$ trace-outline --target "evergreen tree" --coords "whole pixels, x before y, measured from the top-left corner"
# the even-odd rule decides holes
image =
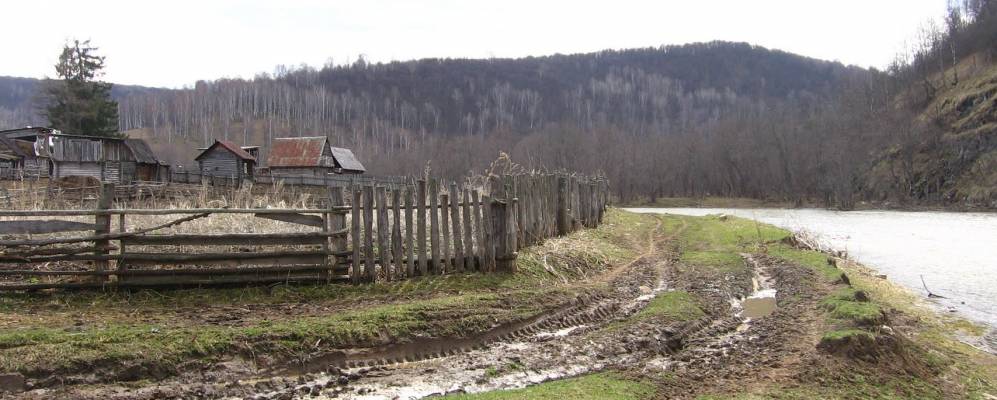
[[[98,80],[103,74],[105,57],[96,55],[98,48],[91,46],[89,40],[84,41],[74,40],[72,44],[66,44],[55,67],[60,80],[49,80],[45,91],[47,104],[44,113],[47,117],[51,126],[68,133],[102,136],[118,136],[118,104],[110,96],[112,84]]]

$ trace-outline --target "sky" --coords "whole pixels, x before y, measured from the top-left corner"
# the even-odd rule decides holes
[[[0,75],[43,78],[55,76],[54,65],[66,40],[89,39],[107,59],[105,80],[117,83],[174,88],[192,85],[195,81],[223,78],[251,78],[261,72],[272,72],[278,64],[321,66],[329,62],[340,64],[351,62],[362,56],[373,63],[433,57],[522,57],[722,40],[745,42],[822,59],[882,69],[927,20],[939,21],[945,10],[945,0],[729,0],[656,1],[514,0],[487,1],[457,0],[196,0],[143,1],[59,0],[3,0],[0,7],[6,17],[0,27]]]

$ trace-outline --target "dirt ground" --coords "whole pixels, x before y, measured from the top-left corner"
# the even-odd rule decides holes
[[[291,359],[264,354],[246,358],[246,352],[198,361],[175,375],[137,366],[116,370],[117,378],[100,377],[99,371],[66,371],[46,379],[32,379],[33,388],[16,395],[21,398],[147,399],[158,398],[243,398],[266,399],[317,398],[409,398],[510,389],[598,371],[615,371],[630,380],[654,384],[656,398],[703,399],[747,396],[783,398],[965,398],[973,390],[987,399],[991,376],[982,376],[983,388],[967,389],[965,381],[951,376],[960,372],[911,340],[924,330],[918,318],[889,308],[870,323],[853,327],[828,316],[828,298],[851,288],[846,278],[834,280],[814,267],[771,254],[764,243],[760,246],[741,246],[734,253],[738,263],[693,262],[688,254],[699,249],[688,218],[668,220],[652,217],[656,225],[643,236],[626,236],[638,256],[558,287],[548,303],[529,316],[493,322],[489,328],[460,336],[414,336],[396,339],[387,334],[373,345],[318,350]],[[348,308],[403,305],[423,296],[400,291],[358,301],[356,297],[318,302],[309,301],[181,307],[163,315],[136,317],[159,323],[246,327],[279,318],[321,316]],[[747,297],[767,290],[776,292],[777,306],[770,315],[746,319],[742,304]],[[75,317],[67,313],[46,313],[43,305],[25,314],[68,322]],[[829,339],[828,332],[857,330],[875,332],[867,342],[865,334]],[[430,295],[445,298],[459,293],[446,289]],[[496,290],[499,298],[514,292]],[[992,355],[976,359],[993,363]],[[20,321],[0,321],[5,327]]]

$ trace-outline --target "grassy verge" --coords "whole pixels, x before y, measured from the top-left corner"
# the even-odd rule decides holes
[[[648,198],[641,198],[630,202],[627,206],[640,207],[688,208],[789,208],[794,205],[788,201],[747,198],[713,197],[704,197],[700,198],[690,197],[662,197],[652,201]]]
[[[446,396],[445,399],[462,400],[498,400],[531,399],[618,400],[637,400],[653,398],[655,391],[654,386],[648,383],[624,378],[612,373],[599,373],[579,377],[544,383],[521,389],[497,391],[475,394],[465,394]]]
[[[582,231],[521,251],[516,274],[473,274],[429,277],[364,285],[330,285],[200,290],[31,294],[10,294],[0,297],[0,370],[44,376],[53,371],[83,371],[93,364],[124,368],[130,363],[169,374],[188,361],[207,361],[232,354],[281,360],[307,353],[353,346],[366,346],[409,337],[465,336],[535,314],[570,300],[578,290],[597,290],[601,287],[579,283],[579,278],[603,271],[606,265],[625,263],[642,251],[647,237],[657,226],[655,218],[612,210],[601,227]]]
[[[918,322],[908,332],[911,340],[907,350],[931,369],[938,371],[937,381],[953,381],[966,398],[984,398],[984,393],[993,394],[997,383],[997,362],[993,356],[977,350],[957,340],[956,335],[980,335],[984,330],[962,319],[936,314],[921,299],[907,290],[875,276],[872,271],[853,263],[839,263],[838,267],[828,264],[828,254],[798,249],[781,242],[790,232],[767,225],[732,217],[689,217],[665,215],[662,219],[680,219],[690,226],[681,238],[682,250],[681,262],[688,268],[705,268],[721,271],[736,271],[741,267],[738,252],[762,252],[811,269],[829,285],[839,281],[843,272],[850,278],[851,286],[842,285],[819,302],[828,326],[821,339],[840,340],[855,336],[874,340],[891,309],[899,311]],[[936,382],[912,376],[894,379],[875,374],[875,370],[859,369],[844,374],[825,377],[821,383],[789,388],[783,387],[756,388],[746,393],[716,397],[706,396],[702,399],[725,398],[747,399],[764,398],[804,399],[809,398],[910,398],[943,399],[953,393],[942,393]]]

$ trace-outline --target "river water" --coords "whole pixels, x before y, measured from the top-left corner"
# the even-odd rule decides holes
[[[806,230],[836,250],[846,251],[851,258],[888,276],[890,280],[900,284],[926,297],[920,276],[932,292],[948,299],[930,299],[943,309],[957,312],[971,320],[997,328],[997,213],[906,212],[890,211],[854,211],[846,212],[812,209],[734,209],[712,208],[633,208],[627,210],[645,213],[665,213],[696,216],[721,213],[752,219],[794,231]]]

